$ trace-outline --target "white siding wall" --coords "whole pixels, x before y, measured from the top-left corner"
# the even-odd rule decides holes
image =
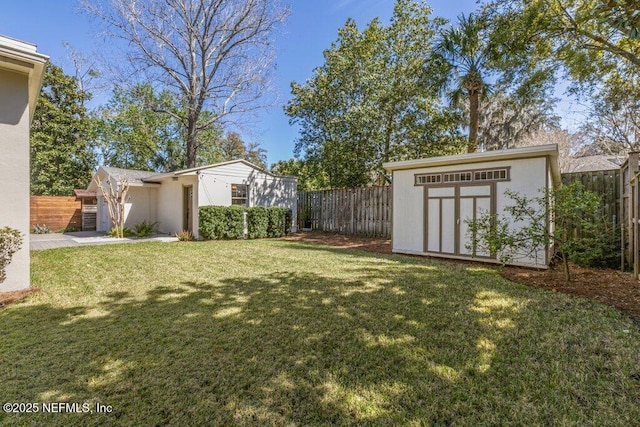
[[[486,162],[427,168],[420,168],[408,170],[397,170],[393,172],[393,223],[392,244],[394,252],[415,253],[424,253],[424,186],[414,186],[414,175],[421,173],[432,173],[473,169],[494,168],[511,166],[511,181],[497,183],[496,190],[497,214],[504,214],[504,208],[510,203],[510,199],[504,196],[504,190],[510,189],[528,197],[536,197],[541,194],[539,190],[545,187],[551,180],[547,178],[546,157]],[[515,262],[525,264],[546,264],[545,251],[541,250],[536,257],[515,259]]]
[[[143,187],[130,187],[128,193],[128,200],[125,206],[125,227],[132,229],[137,224],[143,221],[153,222],[157,221],[157,198],[158,188]]]
[[[231,206],[231,184],[243,184],[248,185],[248,206],[272,206],[285,207],[291,209],[293,213],[293,224],[295,228],[296,209],[297,183],[296,179],[275,177],[255,169],[243,163],[234,163],[200,171],[199,175],[198,196],[198,206],[214,205],[221,206]]]
[[[192,231],[197,238],[197,211],[196,200],[197,188],[196,176],[182,176],[176,181],[169,179],[163,180],[161,186],[158,190],[157,199],[157,216],[159,223],[158,228],[162,233],[175,234],[183,229],[183,189],[185,186],[192,185],[194,189],[194,206],[192,206],[193,220]]]
[[[28,288],[30,284],[29,227],[30,198],[29,155],[29,118],[28,95],[28,79],[27,75],[9,71],[0,70],[0,182],[2,186],[2,204],[0,208],[0,228],[8,226],[21,232],[23,236],[23,241],[21,249],[13,255],[12,260],[6,271],[7,278],[0,286],[0,292]]]

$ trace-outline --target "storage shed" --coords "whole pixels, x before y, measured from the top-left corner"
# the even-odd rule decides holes
[[[505,215],[504,208],[514,202],[504,194],[507,189],[530,198],[540,196],[540,190],[560,187],[561,183],[558,165],[558,153],[557,144],[548,145],[385,163],[384,168],[392,173],[393,197],[392,252],[461,259],[472,258],[489,262],[497,262],[495,254],[483,253],[472,254],[468,246],[471,240],[467,220],[477,218],[484,212]],[[551,256],[549,248],[542,248],[530,257],[514,258],[510,264],[537,267],[547,267]],[[515,229],[523,224],[511,224]]]

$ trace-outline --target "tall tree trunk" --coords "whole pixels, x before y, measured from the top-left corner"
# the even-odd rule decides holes
[[[196,120],[189,117],[187,129],[186,142],[186,151],[185,168],[193,168],[197,166],[196,162],[197,158],[197,137]]]
[[[467,151],[469,153],[473,153],[477,151],[478,147],[478,138],[479,116],[479,93],[476,89],[469,92],[470,113],[469,134],[468,148]]]

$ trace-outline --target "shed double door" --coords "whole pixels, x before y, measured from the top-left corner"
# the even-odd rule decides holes
[[[457,185],[437,187],[425,186],[425,252],[465,256],[491,257],[488,253],[477,250],[475,255],[470,247],[472,239],[467,221],[479,218],[484,213],[495,213],[494,193],[495,194],[494,184],[486,184],[484,185]]]

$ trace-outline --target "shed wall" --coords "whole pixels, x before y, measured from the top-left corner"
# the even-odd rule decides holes
[[[511,203],[509,198],[504,195],[505,190],[509,189],[528,197],[536,197],[541,194],[539,190],[548,187],[551,181],[548,170],[546,157],[473,163],[393,171],[393,225],[392,244],[394,252],[421,254],[425,254],[425,232],[424,227],[425,213],[424,186],[414,184],[414,174],[446,172],[489,168],[510,167],[510,181],[496,182],[496,213],[504,216],[504,208]],[[514,263],[533,265],[546,265],[546,252],[542,250],[532,257],[514,259]],[[447,210],[443,215],[455,216],[454,212]],[[455,221],[445,221],[452,227]],[[443,230],[443,233],[453,233],[453,230]],[[518,228],[518,223],[513,225]]]

